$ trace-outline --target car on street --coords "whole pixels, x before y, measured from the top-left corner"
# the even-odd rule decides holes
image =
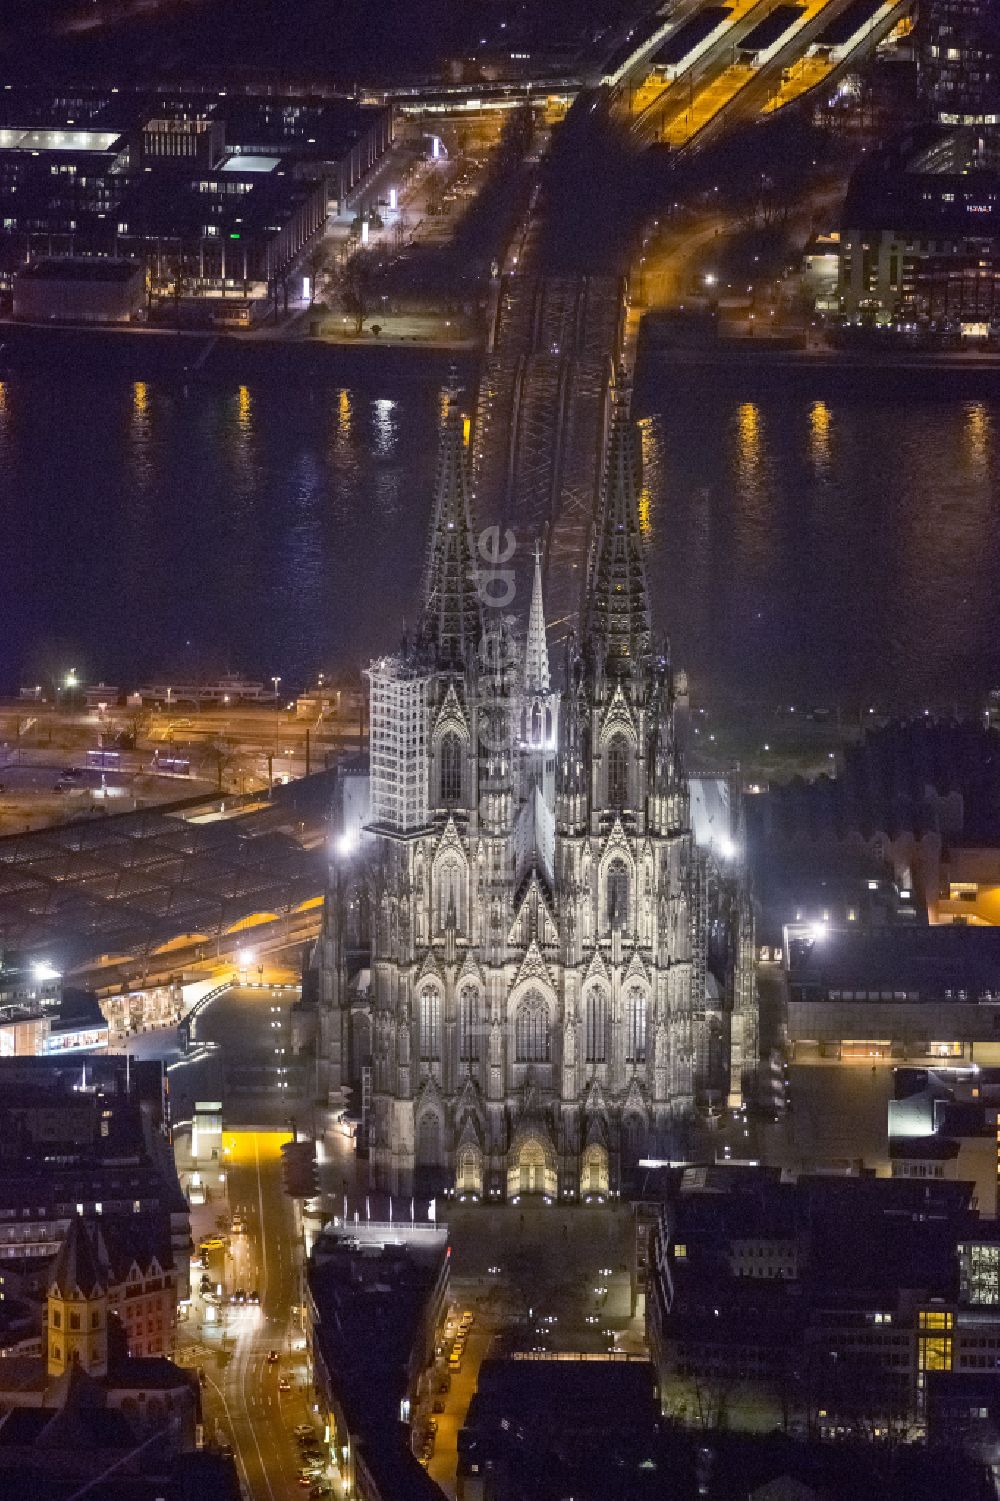
[[[274,1349],[270,1349],[267,1353],[267,1363],[272,1364],[277,1363],[279,1356],[279,1352]]]
[[[254,1305],[259,1305],[260,1299],[259,1291],[253,1290],[248,1295],[248,1302]]]
[[[199,1244],[199,1248],[200,1252],[205,1253],[210,1251],[223,1249],[225,1243],[221,1237],[217,1236],[211,1236],[203,1239]]]
[[[289,1378],[282,1376],[278,1382],[278,1391],[281,1393],[286,1393],[291,1391],[291,1382]]]

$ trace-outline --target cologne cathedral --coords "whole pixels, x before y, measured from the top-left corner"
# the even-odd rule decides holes
[[[455,396],[446,397],[419,622],[397,653],[371,663],[367,838],[350,865],[362,868],[364,892],[348,902],[346,884],[359,876],[336,867],[313,963],[318,972],[321,1050],[332,1104],[355,1093],[375,1183],[394,1193],[450,1191],[490,1201],[533,1193],[564,1202],[616,1194],[644,1158],[677,1156],[694,1112],[699,1049],[704,1050],[705,960],[709,926],[705,855],[694,846],[669,647],[653,637],[638,508],[641,479],[639,449],[622,381],[612,400],[604,471],[592,531],[578,637],[569,637],[556,673],[548,649],[540,557],[536,549],[526,633],[519,633],[499,529],[478,533],[473,519],[468,438]],[[744,993],[731,1050],[737,1074],[751,1062],[755,1043],[752,1000]],[[350,910],[365,910],[362,982],[350,974]]]

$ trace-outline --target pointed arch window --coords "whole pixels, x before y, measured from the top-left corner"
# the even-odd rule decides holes
[[[417,1139],[417,1165],[423,1167],[433,1167],[441,1165],[441,1123],[437,1113],[429,1112],[422,1117],[419,1124]]]
[[[613,860],[609,867],[607,874],[607,910],[609,926],[625,929],[629,925],[629,872],[624,860]]]
[[[463,870],[458,860],[453,858],[444,860],[438,871],[438,899],[437,928],[439,933],[445,930],[449,914],[453,910],[458,931],[462,931],[464,927],[463,890]]]
[[[607,1061],[608,1025],[608,1001],[607,994],[602,988],[595,988],[588,993],[585,1002],[585,1025],[586,1063],[603,1063]]]
[[[625,1011],[625,1029],[626,1063],[644,1063],[646,1059],[647,1015],[647,996],[641,986],[630,986],[626,996]]]
[[[459,997],[459,1036],[460,1062],[474,1062],[480,1059],[480,1010],[478,989],[473,985],[466,985],[461,989]]]
[[[608,744],[607,757],[608,807],[614,810],[623,810],[629,806],[629,746],[626,736],[619,734],[612,737]]]
[[[517,1062],[548,1062],[550,1058],[549,1008],[543,996],[535,991],[530,991],[520,1003],[515,1014],[515,1058]]]
[[[439,1061],[441,1056],[441,998],[439,992],[430,986],[421,991],[419,1002],[419,1039],[420,1057],[422,1061],[431,1062]]]
[[[646,1133],[643,1121],[636,1114],[630,1113],[625,1119],[623,1126],[623,1156],[627,1166],[632,1167],[637,1163],[642,1154],[645,1142]]]
[[[440,781],[440,803],[445,806],[460,804],[462,800],[462,743],[459,736],[453,732],[448,732],[441,739],[439,751]]]

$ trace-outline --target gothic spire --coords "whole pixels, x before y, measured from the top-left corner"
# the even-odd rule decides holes
[[[550,675],[542,592],[542,573],[539,547],[536,542],[533,581],[525,655],[525,687],[528,694],[547,694],[550,687]]]
[[[613,677],[642,662],[649,654],[651,629],[643,545],[639,524],[638,499],[641,483],[641,461],[629,408],[629,395],[624,373],[618,374],[613,395],[612,423],[599,507],[595,521],[585,603],[586,645],[595,656],[603,657],[607,673]]]
[[[424,580],[420,642],[435,648],[440,662],[458,666],[464,662],[468,652],[478,644],[482,631],[482,614],[476,578],[476,560],[471,511],[471,475],[463,421],[456,390],[450,386],[444,395],[445,411],[440,434],[433,511]]]

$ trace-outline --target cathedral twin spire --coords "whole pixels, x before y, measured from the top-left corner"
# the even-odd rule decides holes
[[[432,520],[424,580],[420,643],[435,650],[439,665],[460,667],[479,643],[483,629],[483,616],[477,580],[477,565],[471,506],[471,477],[465,426],[455,388],[449,388],[444,394],[445,410],[439,445]]]
[[[642,666],[650,653],[651,627],[643,544],[639,523],[638,499],[641,487],[641,465],[625,376],[621,371],[614,386],[611,430],[599,508],[595,521],[584,606],[584,644],[591,654],[601,657],[610,676],[622,676],[633,667]]]
[[[599,505],[595,516],[583,610],[583,643],[587,657],[600,660],[611,677],[619,677],[644,664],[651,650],[651,621],[638,504],[641,481],[641,465],[624,372],[614,382],[611,428]],[[480,643],[484,627],[471,504],[472,479],[466,428],[454,386],[444,393],[445,408],[439,444],[432,520],[424,580],[420,644],[434,651],[439,666],[461,668]],[[542,594],[541,557],[536,546],[525,656],[525,687],[528,693],[545,694],[551,687]]]

